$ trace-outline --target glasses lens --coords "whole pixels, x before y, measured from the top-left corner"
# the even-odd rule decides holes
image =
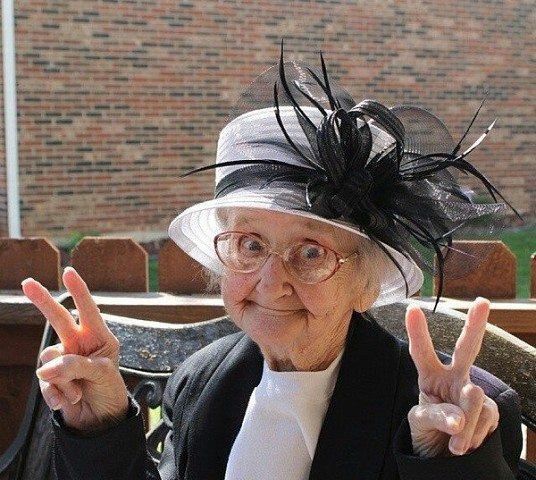
[[[228,232],[219,235],[216,240],[216,251],[222,263],[234,271],[249,272],[256,270],[262,263],[265,259],[267,251],[266,246],[256,237],[245,233],[235,232]]]
[[[333,274],[337,265],[337,259],[334,252],[318,244],[310,243],[304,243],[295,246],[289,253],[288,264],[293,273],[303,282],[312,284],[317,283],[326,279]]]

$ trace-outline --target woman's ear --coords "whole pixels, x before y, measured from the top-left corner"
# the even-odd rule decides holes
[[[356,299],[354,305],[354,310],[361,313],[367,311],[374,303],[378,297],[380,293],[379,283],[371,275],[366,281],[362,287],[356,293]]]
[[[374,303],[380,294],[380,286],[379,275],[377,274],[380,263],[376,261],[377,257],[377,251],[371,243],[362,245],[361,255],[360,255],[355,273],[356,277],[354,285],[356,286],[355,295],[354,310],[361,313],[367,311]],[[367,275],[363,275],[363,272],[367,272]]]

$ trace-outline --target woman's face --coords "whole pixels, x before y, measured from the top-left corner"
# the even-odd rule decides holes
[[[225,269],[221,281],[221,291],[226,310],[238,327],[244,331],[263,349],[296,355],[316,346],[320,347],[328,342],[343,342],[353,310],[365,311],[378,296],[377,282],[372,281],[371,269],[367,260],[362,253],[343,264],[331,278],[316,284],[306,284],[287,273],[280,255],[271,254],[261,268],[251,273],[240,273]],[[274,250],[281,253],[290,246],[303,241],[312,241],[330,248],[345,257],[357,251],[367,240],[320,222],[278,212],[248,209],[234,209],[227,222],[227,229],[255,233]]]

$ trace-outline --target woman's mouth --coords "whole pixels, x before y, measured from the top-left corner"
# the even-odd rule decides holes
[[[263,306],[255,302],[251,301],[250,303],[256,308],[260,310],[263,310],[272,315],[278,315],[283,316],[288,315],[299,312],[301,310],[297,309],[277,309]]]

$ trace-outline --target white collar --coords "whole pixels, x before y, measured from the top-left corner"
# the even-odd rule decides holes
[[[255,402],[259,407],[295,419],[300,429],[312,460],[320,431],[337,379],[341,361],[344,351],[344,346],[340,353],[324,371],[300,371],[280,372],[271,370],[265,360],[261,380],[254,392]]]

